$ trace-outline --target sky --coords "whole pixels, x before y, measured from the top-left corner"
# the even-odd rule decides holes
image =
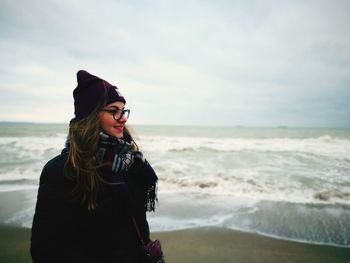
[[[76,86],[76,72],[82,68],[117,86],[128,102],[126,107],[131,109],[129,124],[173,125],[238,126],[345,127],[350,127],[350,1],[331,0],[255,1],[164,0],[160,1],[112,0],[101,1],[55,0],[0,0],[0,121],[17,121],[67,123],[74,115],[72,91]]]

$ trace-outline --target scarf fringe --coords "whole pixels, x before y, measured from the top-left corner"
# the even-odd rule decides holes
[[[154,185],[151,186],[146,192],[146,202],[145,207],[147,212],[154,212],[156,207],[156,204],[158,204],[157,189],[158,191],[158,180],[157,180]]]

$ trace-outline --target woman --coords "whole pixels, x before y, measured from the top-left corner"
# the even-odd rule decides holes
[[[145,244],[149,241],[149,229],[146,217],[146,211],[154,211],[156,198],[156,189],[157,177],[153,169],[143,157],[125,124],[129,115],[129,110],[124,109],[126,101],[117,88],[106,81],[85,71],[78,71],[77,76],[78,85],[73,93],[75,110],[75,118],[71,120],[66,146],[62,153],[51,160],[45,166],[41,174],[36,206],[32,229],[31,246],[31,254],[34,262],[143,262],[143,252],[141,248],[141,239],[136,229],[137,227]]]

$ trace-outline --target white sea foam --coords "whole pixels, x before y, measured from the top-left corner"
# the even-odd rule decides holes
[[[0,144],[0,148],[4,150],[8,153],[16,153],[16,156],[20,159],[24,157],[33,158],[39,158],[44,156],[51,151],[56,151],[60,150],[64,146],[65,138],[63,137],[40,137],[42,138],[36,137],[1,137]],[[2,156],[6,158],[6,155]]]
[[[8,219],[4,221],[5,224],[18,225],[22,227],[29,228],[33,227],[32,226],[32,223],[34,211],[34,208],[30,208],[18,212],[13,215]]]
[[[0,192],[9,192],[21,190],[27,190],[36,189],[39,187],[36,185],[21,185],[5,184],[1,184],[0,187]]]
[[[64,137],[44,137],[40,138],[34,137],[1,137],[0,141],[0,191],[2,191],[6,188],[1,184],[2,181],[12,181],[27,179],[38,180],[42,169],[45,163],[51,158],[60,153],[60,152],[64,145]],[[10,187],[15,189],[15,184]],[[24,188],[21,185],[18,189]]]
[[[350,203],[350,183],[348,177],[350,170],[350,162],[348,155],[350,151],[350,140],[334,138],[330,136],[321,136],[317,138],[300,139],[296,138],[222,138],[158,136],[141,136],[140,144],[145,154],[157,172],[160,178],[160,191],[167,192],[185,192],[202,193],[226,195],[262,200],[272,200],[289,201],[305,203],[333,203]],[[27,179],[38,180],[42,168],[48,160],[59,153],[64,145],[65,137],[62,133],[60,137],[2,137],[0,143],[1,154],[0,179],[0,191],[7,191],[11,189],[16,189],[16,185],[9,186],[1,183],[3,181]],[[26,187],[18,184],[18,190]]]
[[[350,171],[350,161],[348,155],[350,151],[350,140],[334,138],[328,135],[315,138],[221,138],[191,137],[141,136],[141,144],[146,155],[152,162],[161,180],[161,191],[178,193],[186,191],[191,192],[226,195],[262,200],[274,200],[307,203],[343,203],[350,204],[350,182],[348,178]]]
[[[160,180],[158,189],[160,205],[155,214],[149,214],[151,230],[169,230],[200,226],[218,226],[292,239],[342,245],[349,245],[350,228],[347,223],[350,219],[349,207],[350,203],[350,157],[350,138],[349,131],[334,131],[330,129],[326,133],[321,130],[236,129],[223,131],[219,129],[208,132],[194,128],[187,134],[180,134],[176,128],[164,128],[160,127],[141,134],[139,144],[144,154],[156,171]],[[66,134],[51,127],[48,131],[40,130],[37,135],[29,129],[17,136],[0,136],[0,191],[7,191],[37,187],[40,174],[45,163],[60,152],[64,145]],[[33,210],[19,212],[8,219],[7,223],[23,225],[28,227],[31,223]],[[231,131],[236,134],[231,136]]]
[[[321,156],[330,157],[341,160],[349,160],[350,140],[333,138],[329,136],[323,136],[316,138],[299,139],[293,138],[264,138],[260,139],[250,138],[224,138],[178,137],[156,136],[141,136],[140,139],[144,150],[158,153],[171,152],[191,152],[206,151],[214,153],[217,152],[235,152],[246,151],[269,152],[292,152],[310,154]]]
[[[324,244],[350,247],[350,228],[347,222],[350,220],[350,207],[345,205],[309,204],[304,204],[270,201],[250,202],[243,198],[217,196],[197,195],[192,196],[188,193],[182,196],[167,194],[162,195],[162,202],[159,210],[154,214],[149,214],[148,218],[150,225],[152,231],[165,231],[207,226],[221,227],[248,232],[256,233],[285,239],[301,241],[311,243]],[[177,201],[178,205],[174,205]]]

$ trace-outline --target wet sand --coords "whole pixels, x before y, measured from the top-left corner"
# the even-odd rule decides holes
[[[161,232],[152,234],[152,238],[158,238],[161,240],[167,263],[172,262],[190,263],[229,262],[255,263],[274,262],[292,263],[296,262],[315,263],[343,263],[350,262],[350,248],[346,248],[316,245],[280,240],[272,238],[230,230],[219,228],[199,228],[185,230],[166,232]],[[32,262],[29,254],[30,236],[30,229],[16,227],[5,225],[0,225],[0,262]]]
[[[192,263],[199,262],[203,263],[216,262],[240,262],[263,263],[267,262],[276,263],[297,263],[295,262],[316,263],[343,263],[350,262],[350,248],[335,247],[302,243],[276,239],[268,237],[220,228],[200,228],[194,229],[152,234],[153,238],[157,238],[161,240],[163,245],[167,262],[187,262]]]

